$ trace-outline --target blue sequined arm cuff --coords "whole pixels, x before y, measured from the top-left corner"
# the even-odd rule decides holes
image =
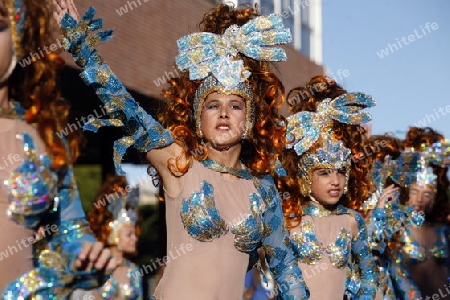
[[[125,174],[120,166],[123,155],[131,145],[141,152],[145,153],[153,149],[165,147],[173,143],[171,133],[149,115],[145,110],[140,107],[100,56],[95,48],[98,44],[111,38],[113,34],[111,30],[92,33],[102,27],[102,20],[93,20],[95,13],[94,8],[90,8],[78,24],[70,15],[66,14],[61,21],[62,30],[64,34],[63,45],[65,50],[71,53],[76,63],[85,70],[80,75],[87,85],[93,87],[101,101],[105,104],[106,111],[111,119],[92,119],[84,125],[84,129],[96,132],[101,127],[106,126],[125,127],[128,135],[114,142],[114,163],[119,174]]]
[[[352,254],[356,265],[359,265],[360,275],[360,288],[357,294],[356,299],[374,299],[376,294],[378,278],[378,271],[368,243],[367,231],[365,227],[364,220],[360,214],[355,211],[352,211],[358,225],[358,235],[352,239]]]
[[[377,250],[382,254],[385,250],[387,244],[391,239],[393,235],[406,226],[411,225],[419,226],[423,223],[424,219],[423,215],[415,211],[413,207],[409,206],[400,205],[398,198],[397,198],[385,204],[385,208],[375,208],[371,216],[368,221],[367,229],[369,238],[370,245],[372,250]]]
[[[383,208],[378,208],[378,207],[373,210],[371,215],[367,222],[367,232],[369,240],[369,243],[371,250],[377,250],[380,254],[383,253],[386,247],[386,243],[390,236],[388,237],[386,236],[387,232],[386,229],[387,221],[386,210]]]
[[[281,201],[273,184],[273,180],[270,180],[269,185],[263,184],[272,188],[268,191],[269,197],[272,200],[266,209],[263,216],[265,231],[265,236],[262,241],[269,268],[277,284],[277,299],[293,300],[309,298],[309,291],[303,279],[301,271],[289,240],[289,235],[285,225],[284,218],[281,206]]]

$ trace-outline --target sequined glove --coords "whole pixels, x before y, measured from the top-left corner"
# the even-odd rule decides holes
[[[120,166],[123,155],[131,145],[141,152],[145,153],[155,148],[160,148],[170,145],[173,141],[171,133],[149,115],[144,109],[140,107],[100,56],[95,48],[98,44],[111,38],[113,32],[109,30],[93,33],[102,27],[102,20],[93,20],[95,9],[90,7],[79,23],[67,13],[60,22],[64,36],[63,45],[65,50],[71,53],[76,63],[85,70],[80,75],[86,84],[94,88],[100,100],[104,103],[106,111],[111,119],[92,119],[84,125],[84,129],[96,132],[100,127],[107,126],[121,127],[125,128],[128,135],[114,142],[114,163],[119,174],[125,174]]]

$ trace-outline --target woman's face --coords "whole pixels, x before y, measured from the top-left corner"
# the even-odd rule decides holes
[[[426,213],[430,210],[433,204],[434,200],[435,194],[431,187],[427,185],[423,186],[415,183],[409,188],[409,197],[406,203],[408,205],[413,206],[416,211]]]
[[[202,131],[207,142],[211,143],[214,148],[224,148],[232,146],[239,142],[245,131],[246,107],[244,100],[240,96],[220,94],[215,92],[208,95],[205,100],[201,117]]]
[[[119,249],[124,253],[130,254],[134,254],[136,253],[136,249],[137,239],[135,226],[134,226],[130,224],[124,224],[121,228],[119,234],[118,249]]]
[[[346,183],[345,171],[344,169],[340,170],[328,169],[318,169],[313,172],[311,186],[311,194],[321,205],[326,206],[331,206],[337,204],[339,200],[344,193],[345,181]]]
[[[4,1],[0,0],[0,79],[7,72],[10,65],[13,53],[13,46],[11,30],[9,22],[8,11],[4,2]]]

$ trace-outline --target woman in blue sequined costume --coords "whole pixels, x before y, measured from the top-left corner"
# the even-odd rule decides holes
[[[425,217],[425,223],[421,226],[407,226],[405,230],[400,232],[397,242],[400,246],[396,246],[392,261],[391,272],[397,299],[440,299],[450,295],[449,276],[450,258],[449,235],[450,231],[447,222],[447,217],[450,211],[450,205],[448,196],[449,182],[447,175],[448,166],[450,162],[450,143],[443,141],[443,136],[429,128],[423,128],[411,127],[408,132],[405,139],[405,145],[406,149],[397,160],[397,168],[393,179],[402,186],[400,193],[400,202],[413,207],[417,212],[421,212]]]
[[[361,93],[348,93],[330,79],[322,76],[313,77],[304,87],[293,90],[288,96],[293,114],[287,118],[287,149],[281,160],[285,170],[276,177],[280,192],[288,193],[284,205],[285,215],[290,231],[291,242],[294,248],[307,285],[311,293],[311,299],[342,299],[346,293],[357,299],[373,299],[376,293],[377,271],[368,243],[366,230],[363,217],[350,207],[358,207],[367,194],[370,183],[365,178],[367,162],[357,155],[363,153],[365,143],[361,124],[369,121],[371,117],[364,109],[376,105],[371,97]],[[358,280],[353,281],[351,276],[354,269],[358,270]]]
[[[56,87],[56,67],[60,62],[56,54],[43,50],[45,55],[22,66],[17,63],[42,47],[52,43],[51,15],[45,2],[26,0],[0,0],[0,156],[2,160],[0,167],[0,228],[4,231],[0,236],[0,287],[2,299],[27,299],[32,296],[40,296],[44,299],[64,299],[76,288],[92,288],[103,284],[102,270],[110,263],[108,269],[113,268],[114,260],[110,260],[110,252],[97,243],[90,231],[82,209],[71,166],[79,153],[78,146],[79,139],[75,133],[60,139],[55,132],[67,125],[67,105],[60,100]]]
[[[167,256],[157,262],[165,265],[164,273],[155,291],[154,298],[168,300],[177,299],[241,299],[244,291],[244,279],[250,258],[257,258],[257,249],[263,246],[270,271],[276,281],[279,299],[306,299],[308,294],[290,244],[282,213],[281,202],[272,179],[268,174],[275,165],[275,160],[283,148],[284,132],[283,119],[277,114],[277,108],[283,103],[282,86],[278,79],[270,70],[268,61],[285,60],[285,52],[275,45],[290,42],[290,32],[284,28],[281,16],[258,16],[252,8],[235,9],[226,5],[221,5],[206,14],[200,25],[203,31],[179,38],[176,62],[183,75],[170,81],[170,88],[163,93],[169,105],[158,123],[138,105],[98,54],[94,46],[110,37],[111,31],[91,33],[102,26],[100,21],[92,21],[94,10],[90,9],[79,22],[65,12],[76,12],[74,7],[61,0],[55,1],[57,17],[62,17],[65,50],[72,54],[78,65],[84,69],[81,76],[87,84],[93,87],[106,106],[111,118],[104,120],[95,120],[87,125],[86,129],[95,130],[104,125],[125,126],[129,135],[116,142],[114,160],[119,171],[121,158],[130,145],[145,153],[162,178],[165,195],[167,235]]]
[[[103,198],[108,200],[107,206],[93,206],[88,215],[89,221],[96,238],[110,249],[113,255],[123,260],[123,264],[118,267],[104,285],[95,292],[93,292],[97,299],[138,300],[142,300],[143,295],[142,282],[143,278],[139,272],[139,268],[130,260],[137,252],[136,246],[138,241],[137,234],[137,208],[139,200],[139,191],[136,189],[129,190],[125,176],[110,176],[105,181],[101,189],[101,193],[97,199],[96,203]]]
[[[372,180],[376,187],[376,191],[363,204],[362,209],[365,215],[369,241],[371,250],[376,260],[378,269],[380,274],[377,293],[375,299],[391,300],[395,300],[395,293],[390,273],[390,267],[392,251],[399,245],[395,241],[398,233],[405,229],[406,226],[411,225],[419,226],[423,221],[423,217],[411,207],[399,204],[399,185],[393,181],[392,176],[396,168],[395,160],[399,157],[403,150],[403,142],[399,139],[393,136],[387,135],[371,136],[369,140],[371,147],[370,152],[374,159],[374,164],[372,170]]]

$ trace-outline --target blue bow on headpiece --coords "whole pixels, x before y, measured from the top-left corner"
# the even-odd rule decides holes
[[[328,98],[322,101],[318,106],[316,112],[311,112],[305,111],[299,112],[287,118],[287,138],[288,142],[286,148],[293,148],[299,156],[308,150],[319,138],[321,134],[327,133],[331,130],[332,120],[347,124],[356,125],[371,121],[371,114],[362,110],[375,106],[375,102],[371,96],[361,93],[346,93],[332,100]]]
[[[431,184],[435,186],[437,177],[434,173],[433,170],[429,164],[430,162],[430,152],[422,152],[414,151],[414,148],[408,148],[403,152],[401,153],[400,157],[396,159],[396,169],[391,178],[398,184],[408,187],[415,183],[422,186]]]
[[[261,16],[249,21],[241,27],[233,25],[226,29],[225,33],[222,35],[206,32],[196,33],[180,38],[177,42],[179,53],[176,58],[176,64],[180,70],[189,70],[189,75],[191,80],[198,80],[206,78],[209,74],[213,74],[225,88],[230,90],[250,76],[250,72],[245,70],[244,62],[240,59],[235,58],[240,53],[257,60],[264,61],[281,61],[286,60],[286,54],[283,49],[269,46],[284,44],[291,42],[291,35],[289,29],[284,28],[283,22],[281,16],[272,14],[268,16]]]

